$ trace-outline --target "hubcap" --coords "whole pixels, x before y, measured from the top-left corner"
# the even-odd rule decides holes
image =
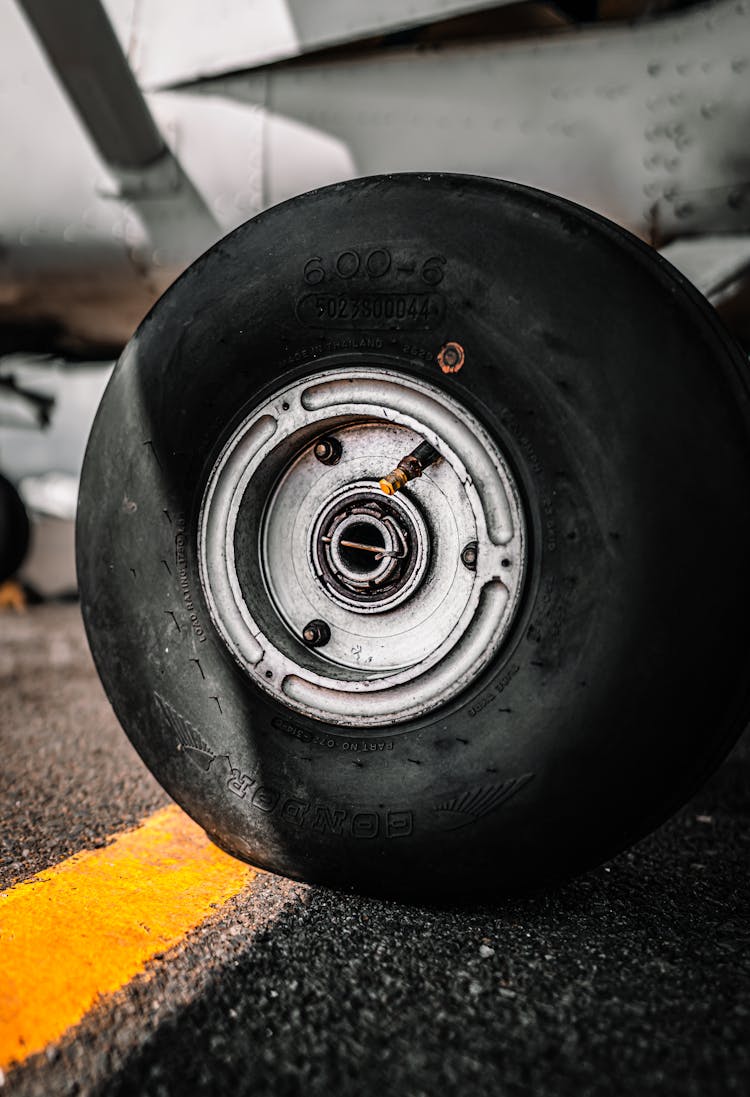
[[[381,612],[403,602],[423,580],[429,557],[429,534],[416,506],[407,498],[389,499],[369,482],[354,486],[351,491],[336,497],[326,506],[312,528],[311,549],[313,569],[331,599],[355,612],[366,613]]]
[[[255,682],[287,707],[326,722],[357,728],[402,722],[435,709],[459,692],[488,665],[504,643],[519,601],[526,564],[526,536],[521,505],[512,475],[498,447],[468,411],[437,388],[399,373],[352,368],[326,371],[285,387],[253,411],[232,435],[210,474],[201,512],[199,547],[201,578],[213,621],[237,660]],[[434,447],[439,457],[397,494],[387,496],[378,488],[379,479],[424,440]]]

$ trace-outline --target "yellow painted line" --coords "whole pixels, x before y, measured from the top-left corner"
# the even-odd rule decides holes
[[[179,808],[172,805],[147,818],[139,828],[123,833],[105,848],[82,852],[0,894],[0,1068],[44,1049],[80,1020],[99,998],[127,984],[155,955],[177,944],[189,930],[201,923],[216,905],[237,894],[258,871],[221,852]]]

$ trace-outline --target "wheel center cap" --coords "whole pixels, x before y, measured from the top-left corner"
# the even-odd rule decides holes
[[[387,500],[375,485],[362,484],[329,501],[316,518],[311,532],[310,561],[314,573],[332,599],[360,612],[371,612],[388,608],[412,594],[423,578],[429,559],[429,541],[424,520],[413,504],[405,504],[404,500]]]

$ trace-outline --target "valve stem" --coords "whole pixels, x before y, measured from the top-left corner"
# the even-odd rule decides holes
[[[421,476],[423,471],[439,457],[439,453],[427,442],[423,440],[412,453],[404,457],[398,464],[396,468],[379,481],[380,488],[387,495],[393,495],[402,488],[411,480]]]

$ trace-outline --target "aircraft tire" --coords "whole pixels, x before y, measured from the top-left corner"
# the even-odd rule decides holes
[[[123,727],[162,786],[224,849],[261,867],[302,880],[416,898],[512,892],[547,886],[609,858],[659,824],[694,792],[732,745],[750,717],[750,652],[746,638],[750,591],[750,422],[746,363],[704,299],[653,250],[605,219],[557,197],[509,183],[453,174],[360,179],[296,197],[241,226],[195,262],[158,302],[122,355],[97,415],[83,470],[76,540],[82,611],[98,671]],[[390,496],[377,485],[424,441],[422,473]]]
[[[25,506],[13,484],[0,473],[0,582],[4,582],[15,574],[25,559],[30,541],[30,524]]]

